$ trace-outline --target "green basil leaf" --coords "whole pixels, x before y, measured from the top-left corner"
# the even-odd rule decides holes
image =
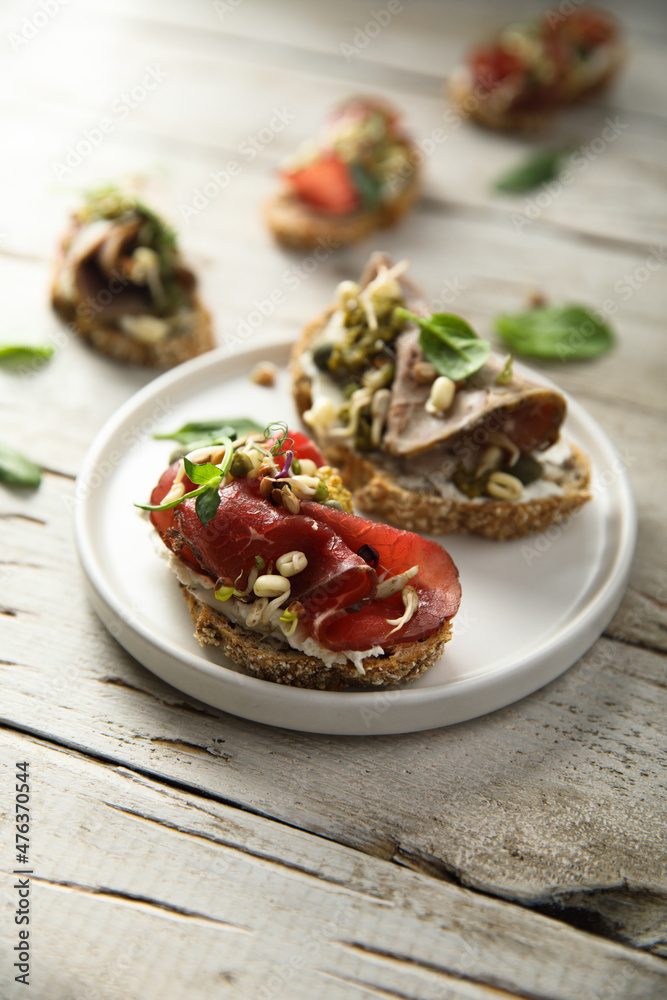
[[[571,151],[565,147],[556,149],[544,149],[532,153],[519,164],[500,176],[494,183],[495,190],[504,193],[519,193],[531,190],[557,177],[566,158],[570,155]]]
[[[613,337],[610,327],[590,310],[578,305],[537,307],[522,313],[501,316],[496,319],[496,329],[503,340],[515,353],[530,357],[564,362],[586,360],[604,353],[613,346]]]
[[[199,485],[218,485],[221,480],[221,470],[210,462],[198,464],[193,463],[186,457],[184,457],[185,472],[190,481]]]
[[[41,484],[41,470],[37,465],[9,446],[0,443],[0,480],[10,485],[31,488],[35,488]]]
[[[24,345],[0,345],[0,365],[15,370],[36,370],[48,362],[54,353],[54,349],[49,345],[36,346]]]
[[[364,209],[371,211],[377,208],[380,203],[382,187],[381,183],[367,172],[361,164],[353,161],[349,165],[349,169],[354,186],[361,199]]]
[[[195,503],[195,511],[201,523],[205,526],[215,517],[221,501],[220,494],[217,487],[206,490],[198,496]]]
[[[419,317],[398,306],[394,313],[404,318],[412,320],[420,327],[420,346],[425,356],[441,375],[447,376],[454,381],[461,381],[479,370],[487,360],[491,352],[491,342],[479,338],[465,320],[453,314],[437,313],[428,318]]]
[[[252,432],[257,432],[261,433],[262,429],[257,423],[248,418],[232,418],[203,421],[188,422],[174,432],[153,435],[155,439],[175,440],[184,445],[197,443],[203,446],[210,443],[216,443],[219,437],[228,437],[233,440]]]

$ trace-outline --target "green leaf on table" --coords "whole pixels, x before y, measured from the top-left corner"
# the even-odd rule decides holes
[[[415,322],[420,327],[420,346],[425,356],[439,374],[447,376],[454,381],[461,381],[479,370],[486,362],[491,352],[491,345],[489,341],[479,338],[466,321],[456,315],[444,313],[437,313],[428,318],[420,317],[398,306],[394,311],[398,316]]]
[[[496,329],[503,340],[516,354],[547,360],[557,360],[562,362],[586,360],[604,353],[613,346],[613,337],[610,326],[586,307],[575,305],[536,307],[525,312],[501,316],[496,319]]]
[[[504,193],[519,193],[531,190],[557,177],[563,165],[564,160],[571,154],[571,150],[564,148],[538,150],[532,153],[520,163],[501,175],[494,183],[495,190]]]
[[[255,422],[248,418],[236,418],[222,419],[218,418],[214,420],[188,422],[174,432],[153,435],[155,439],[174,440],[183,445],[200,444],[204,446],[210,443],[217,443],[219,438],[228,437],[233,440],[252,432],[261,432],[262,428]]]
[[[10,485],[31,488],[39,487],[41,480],[41,469],[34,463],[12,448],[0,442],[0,480]]]
[[[35,370],[48,362],[54,354],[54,348],[49,345],[34,346],[17,344],[5,344],[0,346],[0,365],[14,370],[25,369]]]

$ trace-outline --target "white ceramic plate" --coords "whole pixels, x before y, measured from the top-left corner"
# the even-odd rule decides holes
[[[474,537],[447,536],[441,539],[459,567],[463,596],[453,635],[440,662],[414,684],[388,692],[320,692],[273,684],[238,673],[228,659],[210,647],[202,651],[194,638],[191,619],[172,574],[155,552],[147,522],[132,502],[145,502],[168,460],[172,442],[154,440],[153,433],[172,430],[189,420],[248,415],[261,423],[282,418],[299,427],[285,368],[289,344],[278,343],[230,357],[220,350],[201,356],[159,377],[130,399],[103,428],[91,448],[76,486],[76,539],[95,611],[119,642],[145,666],[173,686],[202,701],[248,719],[308,732],[365,735],[418,731],[460,722],[505,706],[546,684],[575,662],[595,641],[616,610],[625,588],[635,542],[636,524],[633,502],[622,463],[604,433],[579,405],[570,399],[566,433],[592,457],[594,499],[576,516],[543,534],[512,542],[497,543]],[[267,390],[252,383],[247,374],[259,360],[271,360],[281,366],[276,386]]]

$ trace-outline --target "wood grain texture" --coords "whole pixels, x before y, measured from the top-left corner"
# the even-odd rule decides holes
[[[443,79],[478,32],[530,8],[513,0],[409,3],[363,50],[347,58],[344,52],[371,15],[352,0],[326,6],[306,2],[145,0],[65,5],[23,45],[10,41],[33,12],[13,0],[0,13],[7,51],[0,67],[4,199],[0,224],[0,274],[6,339],[52,340],[59,352],[41,372],[16,376],[0,370],[0,436],[46,466],[44,484],[34,495],[0,486],[0,711],[3,764],[29,755],[36,768],[35,994],[57,1000],[127,997],[407,997],[422,1000],[489,1000],[501,997],[655,998],[667,993],[666,748],[667,550],[664,479],[667,360],[664,352],[667,110],[664,11],[659,0],[607,4],[627,25],[629,64],[611,92],[559,119],[544,143],[572,143],[581,153],[572,181],[543,198],[495,196],[490,183],[531,148],[528,141],[488,133],[447,117]],[[616,331],[615,350],[592,364],[535,366],[578,399],[609,434],[632,483],[639,515],[639,539],[628,590],[604,637],[563,677],[508,709],[449,729],[407,736],[342,738],[293,733],[235,719],[170,689],[129,657],[97,621],[86,599],[70,533],[76,475],[95,432],[153,373],[100,358],[67,332],[48,311],[47,295],[52,251],[81,190],[116,177],[139,176],[149,196],[174,220],[212,312],[219,343],[231,353],[297,333],[329,301],[336,282],[357,275],[376,242],[329,253],[323,261],[277,249],[262,226],[260,203],[273,191],[278,163],[316,130],[327,108],[354,91],[372,91],[397,103],[425,152],[425,197],[399,228],[382,234],[382,250],[411,260],[411,273],[435,307],[457,311],[492,339],[495,315],[520,309],[536,289],[553,301],[576,300],[608,310]],[[105,117],[113,128],[69,170],[57,166]],[[0,939],[11,944],[13,890],[2,876]],[[259,325],[247,321],[275,292],[280,302]],[[0,963],[2,1000],[18,995]],[[126,102],[152,70],[154,87]],[[213,173],[220,188],[198,204]],[[3,786],[2,821],[12,790]]]
[[[662,656],[605,638],[559,680],[519,704],[467,724],[416,736],[360,738],[319,737],[274,730],[238,720],[192,701],[164,685],[120,651],[87,607],[71,543],[63,499],[72,493],[70,480],[50,478],[25,513],[37,520],[6,519],[23,538],[19,547],[8,549],[11,613],[4,617],[3,718],[15,725],[52,736],[64,743],[191,786],[226,801],[351,845],[379,857],[432,865],[444,876],[529,905],[545,904],[600,912],[604,931],[661,951],[665,950],[665,824],[665,693]],[[647,892],[653,917],[650,935],[637,919]],[[633,628],[659,630],[659,621],[634,616]],[[49,559],[44,559],[42,532],[50,532]],[[59,641],[48,657],[43,653],[56,633]],[[379,694],[377,712],[387,704]]]
[[[36,976],[31,988],[51,1000],[87,995],[87,989],[102,988],[102,996],[188,997],[339,997],[368,995],[475,1000],[517,996],[558,1000],[582,1000],[607,994],[627,999],[656,997],[667,981],[667,968],[662,961],[566,927],[556,921],[402,868],[191,793],[186,796],[163,784],[25,737],[3,734],[1,756],[29,761],[36,807],[32,892]],[[0,907],[6,911],[12,904],[11,874],[3,878]],[[3,997],[12,985],[4,969],[0,974]]]

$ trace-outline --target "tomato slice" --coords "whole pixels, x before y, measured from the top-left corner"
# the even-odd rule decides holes
[[[280,454],[285,455],[288,450],[292,450],[296,458],[303,459],[313,460],[318,468],[327,464],[326,458],[315,444],[301,432],[289,429],[287,433],[287,444],[281,450]],[[279,435],[275,434],[267,438],[264,446],[268,449],[271,449],[278,439]]]
[[[615,20],[604,11],[591,8],[583,8],[566,15],[555,12],[556,16],[551,18],[547,13],[536,25],[543,44],[538,65],[534,59],[527,60],[497,44],[472,50],[468,58],[468,64],[476,84],[489,93],[505,81],[513,80],[517,85],[517,91],[511,101],[511,106],[517,109],[548,109],[569,98],[568,80],[580,57],[587,55],[598,46],[615,40],[618,34]]]
[[[311,163],[297,170],[285,172],[284,176],[296,194],[304,203],[325,213],[335,215],[343,215],[352,213],[360,207],[360,200],[346,165],[334,154],[324,154]]]
[[[492,92],[499,84],[509,78],[522,76],[524,72],[524,67],[520,59],[515,55],[506,51],[501,46],[497,45],[490,48],[481,48],[473,51],[469,59],[469,63],[475,82],[488,92]]]
[[[561,37],[565,44],[578,49],[591,50],[598,46],[615,40],[618,33],[615,21],[607,12],[599,9],[585,7],[573,12],[555,26],[555,32]]]

